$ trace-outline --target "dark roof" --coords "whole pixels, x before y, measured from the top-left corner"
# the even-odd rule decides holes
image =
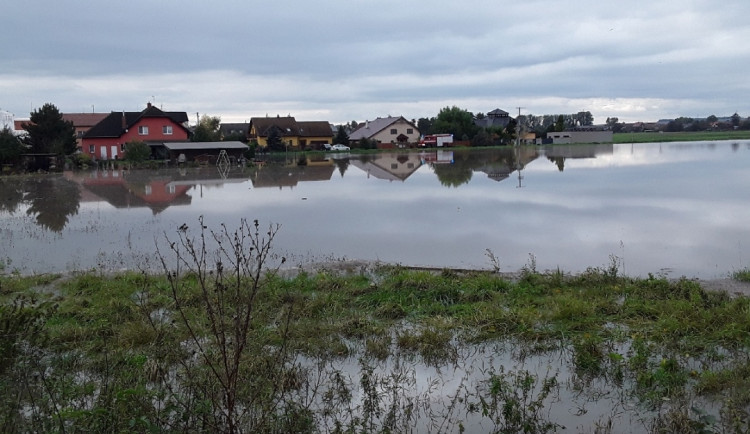
[[[326,121],[301,121],[296,123],[299,131],[299,136],[304,137],[333,137],[333,131],[330,124]]]
[[[186,112],[165,112],[149,104],[147,108],[141,112],[112,112],[86,132],[83,137],[85,138],[106,137],[121,137],[125,132],[125,130],[130,128],[143,118],[164,118],[168,118],[178,125],[183,128],[188,119]]]
[[[295,118],[287,116],[288,117],[260,117],[251,119],[250,123],[255,129],[257,135],[261,137],[267,137],[272,128],[278,128],[282,136],[298,136],[299,134]]]
[[[509,113],[505,111],[498,108],[487,113],[488,116],[507,116],[510,114]]]
[[[237,134],[247,135],[249,131],[250,123],[222,123],[219,127],[220,132],[223,136],[227,136]]]

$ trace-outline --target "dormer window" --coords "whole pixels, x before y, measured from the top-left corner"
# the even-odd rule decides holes
[[[149,133],[149,131],[148,126],[139,126],[138,129],[138,134],[141,135],[148,135]]]

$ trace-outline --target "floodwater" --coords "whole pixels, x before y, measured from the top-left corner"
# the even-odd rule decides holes
[[[231,231],[244,219],[282,225],[273,246],[294,265],[333,260],[376,260],[412,266],[492,268],[494,256],[502,271],[516,271],[524,266],[573,272],[616,264],[622,274],[636,276],[657,275],[720,278],[750,265],[750,141],[697,142],[529,147],[488,150],[447,149],[365,155],[329,154],[299,163],[300,155],[292,155],[251,168],[227,167],[176,168],[151,171],[117,169],[0,179],[0,264],[5,271],[16,270],[23,273],[140,267],[152,262],[156,244],[177,239],[177,228],[184,224],[196,229],[200,215],[212,230],[224,222]]]

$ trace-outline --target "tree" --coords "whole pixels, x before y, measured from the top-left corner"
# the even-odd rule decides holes
[[[593,121],[594,119],[592,114],[588,111],[580,111],[582,112],[578,112],[575,116],[575,121],[579,124],[577,125],[584,126],[593,125]]]
[[[451,133],[454,137],[463,140],[469,140],[474,137],[479,128],[474,123],[474,117],[472,113],[466,110],[455,107],[446,107],[441,110],[434,122],[432,130],[437,133]]]
[[[137,163],[142,162],[150,158],[151,153],[151,149],[149,145],[142,141],[134,140],[126,143],[125,146],[125,154],[124,158],[129,161],[133,163]]]
[[[741,117],[735,112],[731,117],[731,122],[732,126],[736,128],[737,127],[740,125]]]
[[[565,120],[563,115],[559,115],[554,125],[554,131],[559,132],[564,131],[565,127]]]
[[[219,117],[215,117],[203,115],[200,119],[194,130],[192,140],[194,142],[211,142],[220,141],[221,137],[219,129],[221,121]]]
[[[349,145],[349,137],[345,130],[343,126],[339,126],[337,132],[337,133],[334,139],[334,143],[346,145]]]
[[[77,146],[75,134],[75,129],[72,122],[63,120],[62,116],[57,107],[50,103],[46,103],[39,109],[30,113],[30,122],[23,125],[28,133],[26,142],[30,147],[31,153],[50,153],[60,155],[69,155],[73,153],[77,150]]]
[[[613,133],[617,133],[621,131],[623,127],[623,123],[619,123],[619,118],[617,117],[608,117],[606,121],[606,124]]]
[[[0,164],[13,164],[17,162],[23,150],[23,145],[21,142],[8,128],[5,128],[0,131]]]
[[[282,136],[279,128],[275,127],[271,127],[270,131],[268,132],[267,139],[267,149],[270,151],[283,151],[285,148],[283,142]]]
[[[419,118],[417,122],[417,127],[421,133],[422,134],[430,134],[433,132],[432,129],[435,120],[434,116],[433,118]]]

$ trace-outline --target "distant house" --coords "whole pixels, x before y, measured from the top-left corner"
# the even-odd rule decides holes
[[[82,151],[81,147],[83,135],[93,127],[107,117],[108,113],[62,113],[62,119],[72,123],[74,127],[78,149]]]
[[[287,146],[304,149],[309,148],[317,149],[322,148],[324,144],[332,144],[333,136],[333,131],[330,125],[327,121],[298,121],[293,117],[289,116],[283,117],[278,116],[276,117],[260,117],[252,118],[250,122],[248,136],[250,140],[256,140],[259,146],[264,147],[268,146],[268,137],[274,130],[278,132],[281,137],[283,143]]]
[[[187,142],[189,135],[188,126],[188,118],[186,112],[165,112],[148,103],[147,108],[140,112],[112,112],[85,133],[82,138],[82,152],[89,154],[92,158],[104,160],[118,159],[123,156],[126,143],[132,141],[143,141],[150,145],[153,151],[160,156],[165,156],[164,142]]]
[[[483,128],[497,127],[502,128],[506,128],[512,119],[508,112],[507,112],[498,108],[487,113],[485,117],[481,119],[475,119],[474,122],[476,126]]]
[[[420,133],[418,128],[411,122],[401,116],[399,117],[392,117],[380,118],[360,124],[358,128],[349,135],[350,142],[356,142],[363,139],[374,140],[380,145],[405,145],[418,143],[420,138]]]
[[[580,127],[575,129],[558,132],[548,132],[546,141],[544,141],[544,144],[561,144],[584,143],[611,143],[613,140],[613,132],[608,129],[593,127]]]
[[[220,124],[219,131],[222,139],[233,138],[231,139],[239,140],[244,142],[248,140],[250,124],[246,122],[244,123],[224,123]]]

